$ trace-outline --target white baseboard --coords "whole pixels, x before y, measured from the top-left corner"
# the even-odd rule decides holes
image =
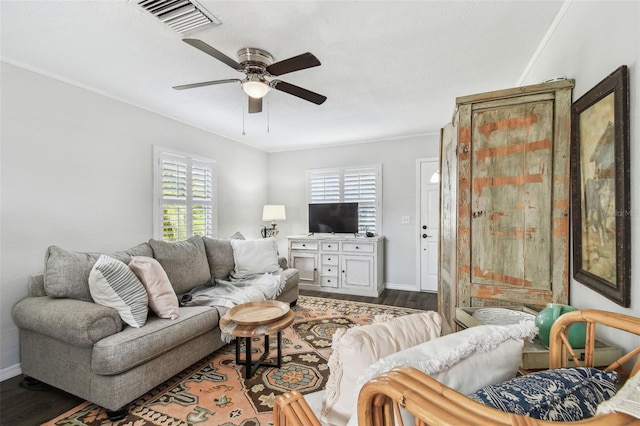
[[[4,381],[19,375],[22,374],[20,364],[16,364],[14,365],[0,370],[0,381]]]
[[[410,291],[416,292],[421,290],[417,288],[415,284],[404,284],[390,283],[386,283],[385,285],[387,289],[395,290]]]

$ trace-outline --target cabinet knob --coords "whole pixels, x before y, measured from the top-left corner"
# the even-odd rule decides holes
[[[359,249],[359,246],[356,246],[355,249]]]
[[[303,247],[306,247],[306,244],[302,244]]]
[[[328,258],[328,261],[331,261],[331,258]]]
[[[331,269],[329,267],[328,272],[331,272]]]
[[[426,227],[428,226],[424,225],[421,227],[426,230],[428,228]]]

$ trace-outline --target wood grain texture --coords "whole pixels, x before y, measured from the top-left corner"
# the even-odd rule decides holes
[[[456,287],[452,297],[440,297],[439,311],[448,322],[446,313],[456,307],[461,307],[529,304],[543,306],[548,302],[567,303],[569,282],[568,276],[569,266],[568,240],[569,236],[569,155],[572,79],[456,98],[458,111],[453,124],[457,134],[457,155],[455,159],[455,187],[443,192],[443,198],[454,195],[457,212],[455,262]],[[441,258],[439,292],[448,294],[454,287],[448,267]],[[452,323],[443,327],[456,329]],[[441,182],[449,182],[444,174]]]
[[[266,300],[264,301],[259,301],[244,303],[233,307],[228,310],[225,316],[230,320],[239,324],[248,325],[259,325],[272,322],[284,316],[290,309],[289,304],[275,300]]]

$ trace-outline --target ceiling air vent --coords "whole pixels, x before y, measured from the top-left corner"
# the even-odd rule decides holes
[[[220,25],[221,21],[194,0],[137,0],[138,5],[164,23],[176,31],[182,33],[190,33],[208,26]]]

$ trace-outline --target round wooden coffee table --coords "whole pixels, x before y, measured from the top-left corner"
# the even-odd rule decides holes
[[[261,302],[251,302],[235,306],[228,311],[220,320],[220,327],[223,332],[236,337],[236,364],[245,366],[245,378],[250,379],[260,365],[280,368],[282,363],[282,331],[292,324],[295,316],[294,312],[287,307],[286,314],[283,308],[281,313],[274,312],[274,301],[265,301]],[[260,358],[252,361],[251,348],[251,342],[252,338],[264,335],[264,351]],[[275,364],[265,362],[269,354],[269,335],[277,332],[277,356]],[[245,338],[245,359],[241,361],[240,354],[240,338]],[[234,321],[234,317],[242,322],[241,323]]]

